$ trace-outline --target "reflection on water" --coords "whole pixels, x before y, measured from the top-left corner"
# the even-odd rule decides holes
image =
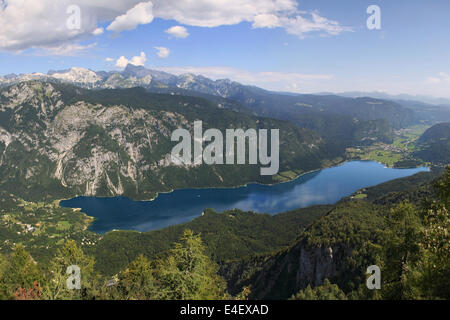
[[[421,171],[427,171],[427,168],[403,169],[386,168],[381,164],[369,161],[352,161],[338,166],[307,174],[291,182],[270,186],[254,184],[232,189],[193,189],[177,190],[168,194],[161,194],[153,201],[135,201],[122,197],[106,198],[82,197],[61,201],[62,207],[80,208],[87,214],[96,218],[91,228],[95,232],[104,233],[114,229],[146,231],[157,229],[189,221],[201,214],[205,208],[212,208],[219,212],[235,208],[250,211],[273,214],[316,204],[327,204],[334,203],[343,197],[349,195],[362,188],[374,185],[397,178],[408,176]]]

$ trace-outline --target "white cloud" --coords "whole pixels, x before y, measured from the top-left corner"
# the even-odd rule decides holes
[[[230,0],[226,1],[208,0],[198,0],[194,1],[182,0],[154,0],[154,13],[156,17],[175,20],[182,24],[203,27],[215,27],[225,25],[232,25],[244,22],[248,22],[252,23],[253,28],[267,28],[282,27],[289,33],[303,38],[306,33],[315,32],[320,32],[331,35],[336,35],[346,31],[351,31],[351,28],[342,26],[337,22],[321,16],[316,12],[307,13],[303,11],[298,10],[296,0]]]
[[[311,16],[311,20],[301,15],[297,15],[294,17],[285,16],[280,18],[280,25],[285,28],[287,33],[298,36],[303,39],[307,33],[316,32],[322,32],[326,34],[333,35],[337,35],[343,32],[353,31],[348,27],[341,26],[338,22],[330,20],[321,16],[314,12],[310,14]]]
[[[116,67],[123,68],[124,68],[128,65],[129,61],[125,56],[121,56],[116,62]]]
[[[99,34],[104,30],[99,27],[100,23],[110,23],[106,30],[117,32],[134,29],[141,24],[148,24],[155,18],[173,20],[188,26],[211,27],[237,24],[243,22],[251,23],[254,28],[271,28],[278,27],[285,28],[288,33],[296,35],[302,38],[307,33],[316,32],[334,35],[350,30],[336,22],[321,16],[316,12],[308,14],[298,10],[296,0],[154,0],[150,1],[132,0],[111,1],[107,0],[8,0],[5,7],[0,9],[0,51],[17,51],[33,48],[48,48],[74,43]],[[66,23],[72,14],[66,11],[70,5],[78,6],[81,12],[79,28],[69,30]],[[184,37],[184,33],[174,33],[173,36],[180,35]]]
[[[279,18],[276,15],[272,14],[261,14],[254,17],[253,28],[270,28],[279,27],[281,26]]]
[[[104,33],[104,29],[102,28],[96,28],[92,33],[94,36],[98,36]]]
[[[184,0],[154,0],[154,14],[159,18],[175,20],[182,24],[203,27],[215,27],[223,25],[234,25],[245,21],[249,22],[253,22],[255,17],[262,14],[279,14],[283,12],[295,12],[297,4],[295,0],[220,0],[198,0],[194,1]]]
[[[159,58],[164,59],[168,57],[170,53],[170,49],[163,47],[156,47],[154,48],[158,50],[157,54]]]
[[[426,78],[425,83],[425,84],[429,84],[433,85],[443,83],[450,83],[450,75],[444,72],[440,72],[437,76],[431,76]]]
[[[112,62],[115,60],[112,58],[108,57],[104,59],[106,60],[104,61],[108,62]]]
[[[138,56],[135,56],[130,59],[130,60],[125,57],[126,56],[121,56],[116,62],[116,67],[120,68],[124,68],[129,64],[131,64],[137,66],[144,66],[147,59],[146,55],[144,52],[140,52],[142,53]]]
[[[444,72],[440,72],[439,75],[445,82],[450,82],[450,75]]]
[[[168,34],[177,38],[185,38],[189,36],[189,33],[188,33],[186,28],[182,26],[174,26],[164,31]]]
[[[3,2],[4,7],[0,9],[0,51],[19,51],[34,48],[40,49],[45,48],[53,48],[65,45],[73,45],[81,40],[91,37],[94,33],[99,33],[98,23],[110,21],[122,14],[141,1],[126,0],[113,2],[105,0],[99,0],[95,1],[87,0],[9,0]],[[68,29],[68,21],[72,18],[79,22],[79,28]],[[72,5],[80,7],[80,15],[78,16],[72,12],[68,12],[68,8]]]
[[[437,77],[428,77],[425,81],[426,84],[439,84],[441,81],[441,79]]]
[[[86,45],[82,45],[78,43],[66,43],[68,44],[63,44],[58,46],[41,49],[40,52],[47,54],[62,56],[73,56],[78,55],[85,51],[94,47],[98,44],[97,43],[93,43]]]
[[[124,14],[117,17],[114,20],[107,28],[107,30],[116,32],[120,32],[126,30],[131,30],[135,29],[138,25],[143,24],[147,24],[153,21],[153,2],[143,2],[138,4]]]

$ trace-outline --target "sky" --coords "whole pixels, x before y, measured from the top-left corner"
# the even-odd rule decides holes
[[[411,94],[450,98],[450,1],[436,0],[224,0],[0,0],[0,75],[27,73],[82,67],[98,71],[122,70],[128,63],[178,74],[189,72],[204,75],[213,79],[226,78],[272,90],[305,93],[362,91],[367,92],[380,91],[392,94]],[[373,19],[374,11],[366,12],[371,5],[377,5],[381,14]],[[380,28],[368,28],[368,18],[372,24],[380,20]]]

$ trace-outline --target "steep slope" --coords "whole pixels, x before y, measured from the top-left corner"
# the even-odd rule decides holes
[[[428,104],[416,101],[403,100],[396,101],[406,108],[413,110],[415,114],[416,120],[421,123],[433,125],[442,122],[450,122],[450,107],[445,105],[436,105]]]
[[[191,74],[186,74],[178,76],[170,76],[165,73],[161,76],[153,71],[140,67],[127,67],[127,73],[136,76],[147,74],[152,74],[153,80],[166,84],[167,88],[160,89],[153,87],[147,90],[164,90],[173,94],[197,95],[202,94],[210,100],[213,96],[233,101],[238,103],[223,103],[224,107],[239,111],[249,112],[256,115],[289,121],[298,126],[315,130],[327,139],[333,140],[329,147],[342,151],[347,146],[373,143],[378,142],[392,143],[392,128],[387,127],[401,128],[417,121],[413,111],[391,101],[368,98],[353,99],[330,95],[325,96],[317,95],[309,95],[289,94],[272,92],[255,87],[243,85],[226,79],[214,81],[202,76]],[[377,126],[369,135],[361,135],[367,128]]]
[[[300,121],[301,114],[311,112],[329,114],[337,114],[359,119],[363,121],[372,120],[385,119],[389,121],[393,127],[398,128],[411,124],[414,120],[414,116],[412,111],[403,107],[397,103],[391,101],[369,98],[348,98],[332,95],[324,96],[316,95],[284,94],[267,91],[253,86],[246,86],[236,82],[228,80],[218,80],[214,81],[205,77],[191,74],[186,74],[166,81],[166,84],[180,88],[228,98],[238,101],[244,105],[248,110],[258,115],[287,120]]]
[[[155,92],[196,96],[201,95],[230,99],[239,103],[234,105],[225,105],[226,108],[253,113],[256,115],[290,121],[298,125],[313,129],[325,136],[344,135],[349,140],[353,138],[351,133],[338,131],[342,126],[333,126],[332,121],[338,115],[345,120],[345,126],[357,131],[358,124],[355,119],[359,121],[386,120],[395,128],[403,127],[417,121],[412,111],[392,101],[369,98],[349,98],[332,95],[303,95],[271,92],[252,86],[248,86],[225,79],[215,81],[199,75],[185,74],[178,76],[155,70],[150,70],[140,66],[128,65],[123,72],[95,72],[91,70],[80,68],[73,68],[69,70],[51,71],[47,75],[39,74],[13,76],[0,78],[0,85],[8,85],[22,81],[33,79],[71,83],[84,88],[129,88],[139,86]]]
[[[224,261],[240,259],[251,255],[272,253],[289,246],[299,232],[312,222],[325,214],[332,209],[332,206],[324,205],[318,205],[272,216],[265,214],[235,210],[219,213],[209,209],[201,216],[188,223],[169,227],[159,230],[142,233],[131,231],[115,231],[107,233],[96,245],[90,249],[97,261],[96,268],[104,274],[111,275],[116,273],[136,258],[140,253],[149,258],[153,258],[170,249],[171,243],[182,235],[185,229],[190,229],[202,235],[203,240],[207,246],[207,253],[216,261],[220,263]]]
[[[277,253],[250,257],[236,261],[228,261],[221,266],[221,273],[228,281],[229,288],[232,293],[240,292],[244,286],[251,286],[251,297],[258,299],[286,299],[309,285],[313,287],[321,285],[326,278],[347,292],[357,289],[365,280],[365,269],[376,262],[383,236],[383,231],[386,227],[386,217],[391,207],[405,200],[421,205],[424,199],[437,200],[437,196],[432,187],[437,179],[442,176],[443,170],[439,170],[423,173],[419,173],[413,176],[395,180],[362,190],[368,196],[363,200],[356,200],[352,197],[345,198],[337,204],[324,216],[318,219],[300,233],[292,246]]]
[[[97,195],[104,196],[125,195],[137,198],[151,198],[158,192],[186,187],[233,186],[253,181],[272,182],[271,177],[262,177],[258,165],[175,166],[170,160],[170,153],[176,142],[171,142],[171,134],[177,128],[181,127],[192,130],[194,120],[202,120],[205,129],[216,128],[223,131],[227,128],[251,128],[280,128],[280,170],[298,169],[304,171],[315,169],[335,156],[328,151],[322,138],[314,132],[296,127],[280,121],[261,118],[222,109],[214,103],[201,98],[191,97],[151,94],[142,89],[104,90],[94,91],[61,84],[33,81],[16,84],[0,91],[0,187],[2,191],[35,198],[47,196]]]
[[[356,288],[351,286],[363,283],[364,275],[364,270],[355,270],[354,265],[364,265],[368,266],[374,264],[370,249],[373,243],[377,242],[378,231],[383,228],[383,208],[361,201],[337,205],[329,214],[313,223],[300,237],[292,247],[273,256],[263,259],[250,281],[252,285],[252,298],[261,299],[285,299],[309,285],[314,286],[321,285],[326,277],[349,291]]]
[[[424,132],[422,136],[419,138],[418,143],[421,150],[415,153],[415,156],[429,162],[437,163],[446,165],[450,163],[450,123],[441,123],[435,125]]]

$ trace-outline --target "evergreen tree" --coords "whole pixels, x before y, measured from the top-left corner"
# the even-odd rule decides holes
[[[212,299],[221,299],[225,297],[226,293],[226,283],[221,277],[217,275],[218,267],[205,253],[205,248],[199,235],[195,235],[191,230],[186,230],[180,240],[170,252],[167,258],[160,263],[156,275],[156,277],[160,285],[159,298],[164,299],[173,299],[180,300],[191,299],[195,300]]]
[[[139,255],[137,259],[129,264],[129,266],[119,276],[119,281],[118,290],[124,299],[146,299],[144,300],[153,299],[156,295],[157,289],[155,285],[155,280],[153,275],[154,271],[151,266],[149,261],[142,255]]]
[[[448,210],[444,207],[429,209],[425,217],[425,227],[422,233],[422,239],[420,245],[425,251],[421,267],[422,273],[422,288],[423,293],[426,298],[433,298],[450,299],[450,237],[449,233],[450,227],[450,216]]]
[[[445,208],[450,208],[450,166],[447,166],[445,170],[444,174],[441,179],[440,178],[436,184],[435,183],[435,188],[439,197],[440,201]]]
[[[46,284],[43,291],[43,294],[46,299],[56,300],[57,299],[86,299],[95,297],[98,281],[94,273],[94,259],[85,255],[81,249],[77,245],[75,241],[71,240],[67,240],[62,248],[58,249],[54,258],[50,263]],[[78,266],[80,271],[81,289],[72,289],[68,287],[67,282],[71,274],[67,274],[69,266]]]
[[[450,299],[450,215],[448,210],[450,203],[450,167],[447,167],[446,171],[442,178],[436,184],[436,190],[440,199],[439,203],[432,203],[426,212],[423,221],[424,227],[420,244],[425,252],[421,267],[422,271],[421,288],[425,297],[430,298]]]
[[[14,298],[16,294],[25,290],[34,290],[42,282],[42,278],[40,274],[36,263],[23,246],[19,244],[16,246],[6,262],[3,262],[3,264],[0,281],[1,292],[0,295],[9,298]]]
[[[422,253],[419,244],[421,227],[420,218],[413,205],[409,201],[398,205],[390,211],[388,218],[388,228],[386,235],[384,248],[384,265],[382,269],[382,275],[383,283],[382,287],[383,293],[383,298],[396,300],[405,299],[413,299],[418,298],[419,294],[417,286],[417,279],[419,276],[416,269]]]
[[[7,266],[5,257],[1,254],[0,255],[0,300],[4,300],[8,299],[9,296],[8,295],[6,285],[4,280],[4,276],[5,272]]]
[[[304,290],[299,291],[296,295],[291,298],[291,300],[347,300],[345,293],[340,289],[338,285],[334,284],[331,284],[329,280],[325,279],[323,284],[312,289],[309,284]]]

